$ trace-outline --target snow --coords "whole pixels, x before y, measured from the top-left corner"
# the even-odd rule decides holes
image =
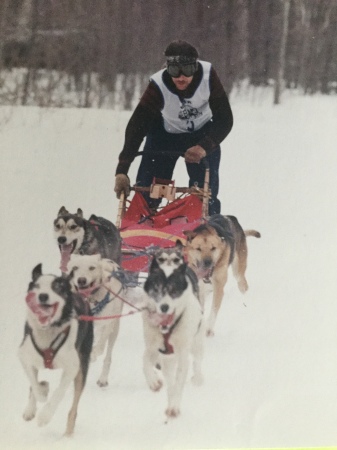
[[[102,358],[91,365],[87,384],[81,400],[74,437],[63,438],[67,413],[72,396],[71,389],[48,426],[38,428],[35,421],[26,423],[21,417],[28,395],[28,381],[17,358],[17,350],[22,338],[25,315],[24,297],[33,267],[41,261],[45,272],[59,273],[59,252],[53,238],[52,222],[62,204],[72,212],[81,206],[86,217],[93,213],[116,221],[118,204],[113,191],[115,166],[123,144],[125,127],[132,112],[99,110],[16,108],[0,107],[1,177],[1,289],[0,396],[2,409],[0,442],[3,449],[158,449],[183,449],[257,447],[331,446],[337,444],[337,278],[336,274],[337,222],[337,191],[335,171],[337,166],[337,97],[284,95],[282,105],[274,106],[265,91],[256,90],[246,95],[234,94],[231,98],[235,121],[233,131],[222,145],[221,180],[222,213],[236,215],[244,228],[253,228],[261,231],[262,239],[248,238],[249,252],[247,278],[251,289],[243,296],[230,276],[213,338],[205,338],[204,385],[198,388],[187,382],[183,398],[181,416],[165,425],[166,392],[153,393],[147,387],[142,371],[143,342],[141,317],[137,314],[123,318],[113,355],[113,359],[108,388],[101,389],[95,384],[101,370]],[[179,161],[174,178],[179,186],[186,185],[184,163]],[[45,370],[42,377],[55,385],[60,373]],[[139,163],[135,160],[129,175],[133,181]]]

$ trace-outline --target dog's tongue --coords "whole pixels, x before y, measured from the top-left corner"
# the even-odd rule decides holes
[[[45,325],[50,322],[53,317],[54,316],[57,309],[58,303],[54,303],[54,304],[47,307],[42,306],[41,304],[37,302],[35,293],[33,292],[29,292],[26,297],[26,302],[28,306],[35,315],[40,323],[41,325]]]
[[[72,250],[72,244],[67,245],[65,244],[63,245],[62,245],[60,249],[61,253],[61,263],[60,268],[62,272],[67,272],[67,265],[70,259],[71,254]]]
[[[82,289],[78,289],[79,294],[84,298],[88,298],[92,294],[94,290],[98,289],[97,286],[93,286],[86,288]]]
[[[151,322],[154,326],[167,327],[171,325],[174,319],[174,313],[170,314],[151,313],[151,314],[150,318]]]
[[[211,275],[211,269],[205,269],[201,267],[199,267],[195,270],[199,279],[208,279]]]

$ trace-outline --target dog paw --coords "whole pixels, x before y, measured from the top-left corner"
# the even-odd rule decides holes
[[[201,375],[203,374],[194,374],[191,379],[192,384],[196,386],[201,386],[203,384],[204,380],[203,376]]]
[[[169,418],[175,418],[179,416],[180,414],[180,409],[177,407],[170,407],[166,409],[165,413],[168,419]]]
[[[246,280],[242,280],[238,281],[238,287],[241,293],[245,293],[248,289],[248,284]]]
[[[47,403],[40,412],[37,417],[37,423],[39,427],[41,427],[47,425],[50,421],[53,415],[53,412],[49,405]]]
[[[29,421],[33,419],[34,419],[36,413],[36,409],[32,410],[32,408],[28,408],[24,411],[23,415],[23,419],[26,421]]]
[[[101,387],[107,387],[108,385],[108,381],[104,381],[98,380],[97,383],[98,386]]]

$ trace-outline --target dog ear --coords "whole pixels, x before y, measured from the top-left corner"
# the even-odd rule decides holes
[[[191,242],[196,235],[196,233],[194,231],[190,230],[184,230],[183,233],[187,238],[187,242]]]
[[[161,270],[157,260],[155,256],[152,259],[152,260],[149,271],[152,272],[156,270]]]
[[[62,206],[59,211],[58,214],[58,216],[60,216],[64,215],[69,214],[69,213],[64,206]]]
[[[39,264],[33,269],[32,274],[32,279],[34,283],[42,274],[42,265],[41,263]]]
[[[83,218],[83,211],[79,208],[78,207],[76,215],[79,217]]]
[[[109,281],[109,280],[114,272],[120,269],[119,265],[112,260],[105,258],[104,257],[101,261],[102,274],[103,282]]]
[[[176,242],[175,246],[180,250],[181,250],[185,247],[184,246],[181,240],[179,239],[177,239]]]

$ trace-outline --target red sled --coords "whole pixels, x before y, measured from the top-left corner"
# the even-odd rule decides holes
[[[204,221],[208,214],[208,202],[211,195],[208,188],[209,180],[209,172],[206,167],[204,189],[196,186],[189,188],[176,188],[174,182],[169,180],[155,179],[150,187],[143,187],[135,186],[130,189],[135,193],[131,200],[126,200],[122,193],[120,200],[118,215],[116,224],[120,231],[122,239],[122,266],[125,270],[133,272],[147,272],[153,251],[158,247],[163,248],[174,247],[178,238],[183,244],[187,243],[183,231],[194,229]],[[167,203],[155,211],[151,210],[141,192],[147,192],[152,198],[161,199]]]

